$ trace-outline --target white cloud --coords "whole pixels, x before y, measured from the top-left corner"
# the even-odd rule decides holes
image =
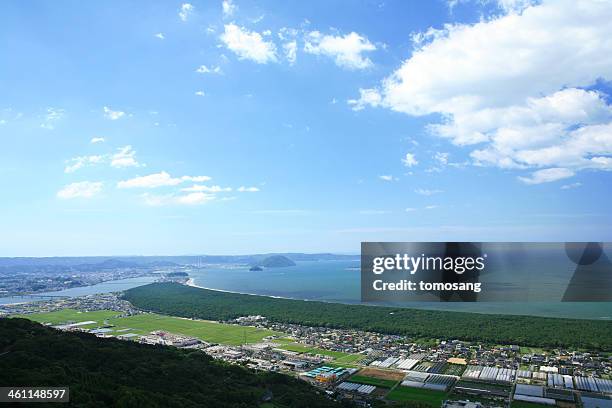
[[[100,193],[103,186],[103,182],[97,182],[83,181],[69,184],[64,187],[57,193],[57,197],[62,199],[85,198],[90,198]]]
[[[116,168],[133,167],[139,167],[140,165],[135,158],[136,153],[132,148],[132,146],[128,145],[118,149],[118,152],[111,156],[111,166]]]
[[[203,192],[212,193],[227,192],[231,192],[233,188],[227,187],[223,187],[216,185],[211,186],[201,185],[193,185],[193,186],[181,189],[181,191],[188,192]]]
[[[419,188],[414,190],[416,194],[427,196],[431,196],[435,194],[438,194],[443,192],[443,190],[435,189],[425,189]]]
[[[404,210],[407,212],[412,212],[417,211],[417,209],[412,207],[409,207]]]
[[[160,32],[161,33],[156,33],[154,36],[159,39],[163,40],[165,39],[165,35],[164,34]]]
[[[373,65],[370,59],[362,55],[365,52],[370,52],[376,50],[375,45],[371,43],[368,39],[354,32],[342,36],[324,35],[318,31],[311,31],[305,38],[305,42],[304,51],[311,54],[328,56],[334,59],[336,64],[343,68],[354,70],[369,68]]]
[[[139,176],[131,179],[120,181],[117,185],[118,188],[155,188],[167,186],[174,186],[182,183],[186,181],[197,182],[202,182],[209,181],[211,177],[205,176],[183,176],[179,178],[174,178],[164,171],[152,174],[145,176]]]
[[[382,97],[378,91],[374,89],[361,89],[360,87],[359,91],[360,95],[359,99],[350,99],[346,102],[352,107],[353,110],[358,111],[363,110],[367,106],[376,107],[380,105],[382,101]]]
[[[103,137],[93,137],[90,141],[91,145],[92,144],[102,143],[105,142],[105,138]]]
[[[565,168],[547,168],[549,169],[544,169],[533,172],[530,176],[526,177],[518,177],[519,180],[529,185],[545,183],[551,182],[571,177],[575,174],[573,171]]]
[[[425,206],[424,209],[429,210],[436,209],[440,207],[439,205],[427,205],[429,206]]]
[[[49,130],[53,130],[55,127],[55,123],[61,119],[62,119],[65,113],[63,109],[54,108],[52,107],[48,107],[44,116],[43,121],[40,125],[40,127]]]
[[[142,194],[141,196],[145,204],[151,206],[181,205],[200,205],[215,200],[216,196],[212,194],[208,194],[200,192],[194,192],[189,194],[177,195],[173,194],[161,195],[157,195],[146,193]]]
[[[197,73],[206,74],[210,73],[213,74],[223,74],[222,70],[220,66],[213,66],[209,67],[205,65],[200,65],[196,70]]]
[[[380,179],[384,181],[393,181],[396,179],[391,175],[380,175],[379,178]]]
[[[207,194],[202,192],[195,192],[176,197],[176,201],[181,204],[192,205],[202,204],[211,201],[215,199],[215,196],[211,194]]]
[[[76,157],[66,161],[66,166],[64,170],[65,173],[72,173],[79,169],[84,167],[101,163],[104,161],[104,156],[100,155],[93,155],[89,156],[84,156]]]
[[[282,46],[285,53],[285,56],[290,65],[291,65],[295,64],[297,57],[297,41],[293,40],[285,43]]]
[[[205,92],[200,90],[198,92],[197,90],[194,94],[197,96],[205,96]]]
[[[256,192],[260,191],[259,188],[255,187],[248,187],[242,186],[237,189],[238,192]]]
[[[183,22],[187,21],[189,17],[193,14],[194,8],[195,7],[191,4],[189,3],[185,3],[180,6],[179,13],[178,12],[179,17]]]
[[[569,184],[568,184],[561,186],[561,189],[565,190],[577,188],[583,185],[581,184],[583,183],[577,182]]]
[[[116,120],[119,119],[125,115],[125,112],[121,111],[114,111],[105,105],[103,108],[104,116],[108,119],[112,120]]]
[[[223,0],[222,2],[222,6],[223,16],[226,17],[231,17],[235,12],[238,8],[238,6],[234,4],[232,0]]]
[[[449,153],[441,152],[436,152],[434,156],[434,160],[438,162],[440,165],[444,166],[448,164],[449,160]]]
[[[260,64],[277,61],[276,51],[276,47],[273,42],[264,40],[261,34],[236,25],[237,24],[231,23],[224,26],[224,32],[220,37],[221,41],[225,44],[226,47],[237,55],[239,59],[248,59]]]
[[[500,7],[507,13],[472,24],[452,24],[414,36],[418,41],[411,56],[378,87],[370,90],[368,95],[380,94],[380,98],[361,98],[353,105],[362,108],[367,105],[380,106],[415,116],[440,114],[443,120],[428,127],[430,132],[460,146],[481,145],[470,154],[476,164],[513,169],[534,169],[534,176],[521,178],[532,183],[555,179],[538,174],[562,174],[556,169],[563,168],[567,174],[586,169],[612,170],[612,109],[604,94],[582,89],[591,86],[601,79],[612,80],[612,42],[606,40],[612,37],[612,3],[592,0],[574,1],[569,0],[545,1],[538,5],[520,1],[501,1]],[[548,168],[551,172],[537,173]]]
[[[417,165],[418,165],[418,161],[416,159],[415,155],[411,153],[406,153],[405,158],[402,159],[402,163],[407,167],[413,167]]]

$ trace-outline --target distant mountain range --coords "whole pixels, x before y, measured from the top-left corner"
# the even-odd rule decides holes
[[[52,267],[56,266],[67,267],[77,267],[82,270],[90,268],[105,269],[137,267],[168,267],[182,265],[211,264],[240,264],[257,265],[265,259],[277,256],[282,256],[294,262],[303,261],[348,260],[360,260],[359,255],[342,255],[327,253],[310,254],[302,253],[271,253],[267,254],[237,255],[197,255],[175,256],[115,256],[69,257],[0,257],[0,268],[7,267]]]

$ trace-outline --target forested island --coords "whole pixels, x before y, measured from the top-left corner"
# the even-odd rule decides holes
[[[265,258],[258,262],[253,265],[255,267],[264,267],[268,268],[283,267],[287,267],[294,266],[297,264],[287,257],[282,255],[273,255]]]
[[[498,344],[515,344],[539,347],[585,348],[593,350],[612,351],[612,321],[606,321],[552,318],[529,316],[501,315],[411,309],[282,299],[209,290],[170,283],[157,283],[129,289],[123,296],[135,306],[142,309],[170,315],[211,320],[227,320],[249,315],[262,315],[273,321],[314,326],[355,329],[416,337],[439,338],[449,338]]]
[[[243,367],[220,362],[197,350],[188,351],[166,346],[154,346],[113,339],[101,339],[86,333],[58,331],[24,319],[0,318],[0,386],[70,386],[70,406],[89,407],[109,406],[118,407],[261,407],[265,400],[270,406],[287,407],[340,407],[344,405],[327,398],[307,383],[285,375],[274,373],[256,373]],[[32,405],[43,406],[47,404],[37,403]]]

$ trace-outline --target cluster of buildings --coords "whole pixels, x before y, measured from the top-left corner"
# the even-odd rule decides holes
[[[33,302],[17,303],[0,305],[0,318],[4,315],[23,314],[40,313],[51,312],[64,309],[73,309],[89,311],[102,310],[113,310],[119,312],[123,315],[128,316],[141,313],[138,309],[134,308],[129,302],[119,298],[116,293],[106,293],[102,294],[95,294],[78,297],[54,298]]]
[[[495,346],[451,340],[421,342],[402,336],[343,329],[335,329],[269,322],[264,316],[244,316],[227,323],[270,329],[283,333],[284,341],[289,340],[303,346],[307,352],[285,350],[279,339],[269,338],[257,344],[227,345],[208,343],[197,338],[157,330],[141,336],[130,332],[120,333],[104,327],[91,328],[91,321],[60,325],[57,329],[87,331],[101,337],[114,337],[149,344],[157,344],[200,350],[216,359],[246,366],[255,370],[278,371],[307,381],[321,388],[336,398],[348,398],[367,406],[372,399],[385,399],[391,389],[419,389],[423,392],[441,392],[448,396],[443,405],[447,408],[472,408],[507,407],[514,401],[572,408],[612,408],[612,358],[609,354],[561,349],[548,350],[522,349],[516,345]],[[62,299],[5,307],[4,313],[29,313],[71,308],[85,310],[115,310],[127,315],[141,313],[126,302],[111,293],[68,299]],[[355,355],[350,364],[345,365],[335,360],[333,352],[351,353]]]

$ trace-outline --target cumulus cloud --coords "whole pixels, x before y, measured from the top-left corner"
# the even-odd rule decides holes
[[[549,169],[544,169],[533,172],[530,176],[527,177],[519,176],[518,179],[526,184],[530,184],[530,185],[550,182],[572,177],[575,173],[569,169],[563,168],[547,168]]]
[[[380,175],[379,178],[380,179],[384,181],[393,181],[396,179],[391,175]]]
[[[159,32],[160,33],[156,33],[154,36],[159,39],[163,40],[165,39],[165,35],[163,33]]]
[[[561,186],[561,189],[565,190],[577,188],[583,185],[581,184],[583,183],[577,182],[569,184],[568,184]]]
[[[96,182],[85,181],[81,182],[72,183],[67,185],[57,192],[57,197],[61,199],[88,198],[91,198],[98,194],[102,191],[103,183],[101,182]]]
[[[366,38],[357,33],[352,32],[343,36],[325,35],[316,30],[306,34],[305,41],[304,51],[311,54],[318,55],[323,55],[334,59],[336,65],[346,69],[353,70],[366,69],[373,65],[371,60],[362,53],[375,51],[376,47]]]
[[[200,65],[196,70],[197,73],[206,74],[222,74],[222,70],[220,66],[211,66],[209,67],[205,65]]]
[[[405,157],[402,159],[402,163],[407,167],[413,167],[419,164],[418,163],[418,162],[415,155],[411,153],[406,153]]]
[[[227,192],[231,192],[233,188],[227,187],[223,187],[216,185],[211,186],[201,185],[197,185],[197,184],[190,187],[188,187],[181,189],[181,191],[188,192],[203,192],[212,193]]]
[[[90,156],[82,156],[76,157],[66,161],[66,166],[64,170],[65,173],[72,173],[84,167],[101,163],[104,161],[104,156],[100,155],[92,155]]]
[[[237,24],[231,23],[224,26],[224,33],[219,37],[226,47],[237,55],[240,60],[247,59],[260,64],[264,64],[277,61],[276,51],[276,47],[273,42],[264,40],[261,34],[236,25]]]
[[[136,153],[132,148],[132,146],[128,145],[118,149],[118,152],[111,156],[111,166],[116,168],[133,167],[139,167],[140,165],[135,158]]]
[[[175,186],[186,181],[197,182],[202,182],[209,181],[211,177],[205,176],[184,176],[176,178],[173,177],[165,171],[160,171],[162,172],[152,174],[145,176],[140,176],[130,179],[118,182],[117,187],[120,188],[155,188],[167,186]]]
[[[230,17],[237,11],[238,7],[232,0],[223,0],[222,3],[222,8],[223,16],[226,17]]]
[[[108,119],[113,120],[117,120],[124,116],[126,112],[120,111],[115,111],[110,108],[104,105],[103,110],[104,116]]]
[[[592,0],[574,1],[567,0],[544,1],[536,6],[527,1],[508,1],[500,6],[507,13],[472,24],[452,24],[412,36],[417,40],[412,55],[377,87],[360,91],[360,97],[351,104],[355,107],[380,106],[414,116],[438,114],[443,118],[441,122],[431,124],[427,130],[460,146],[476,146],[470,154],[475,164],[520,170],[530,170],[534,173],[520,179],[527,183],[534,184],[566,178],[583,169],[612,170],[612,131],[612,111],[606,95],[591,89],[599,79],[612,79],[612,42],[604,40],[612,37],[612,3]]]
[[[65,110],[57,108],[52,107],[48,107],[43,117],[43,121],[40,125],[41,128],[49,130],[54,130],[56,122],[63,118],[65,114]]]
[[[205,96],[205,92],[200,90],[198,92],[197,90],[194,94],[197,96]]]
[[[256,192],[260,191],[259,188],[255,187],[248,187],[242,186],[237,189],[238,192]]]
[[[442,191],[444,190],[434,189],[425,189],[419,188],[414,190],[417,194],[426,196],[430,196],[444,192]]]
[[[103,137],[93,137],[90,141],[91,145],[92,144],[102,143],[105,142],[105,138]]]
[[[376,107],[380,105],[382,100],[382,97],[378,91],[374,89],[359,89],[360,96],[359,99],[349,99],[347,102],[353,110],[358,111],[363,110],[366,106]]]
[[[297,59],[297,42],[296,40],[292,40],[287,42],[282,45],[284,53],[285,53],[285,57],[289,63],[291,65],[296,64],[295,63]]]
[[[187,3],[183,3],[180,8],[178,13],[179,17],[183,22],[187,21],[189,17],[193,14],[194,8],[193,4]]]
[[[141,196],[145,204],[151,206],[181,205],[198,205],[206,203],[216,199],[215,195],[199,192],[179,195],[172,194],[162,195],[158,195],[146,193],[142,194]]]

